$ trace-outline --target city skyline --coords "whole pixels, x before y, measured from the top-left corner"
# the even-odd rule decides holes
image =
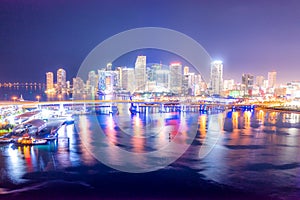
[[[89,1],[85,4],[76,0],[72,6],[68,6],[66,2],[55,1],[39,3],[33,0],[26,3],[22,3],[14,1],[3,1],[1,9],[1,20],[0,31],[2,35],[0,51],[1,68],[2,72],[0,76],[1,82],[25,82],[31,80],[41,83],[44,73],[49,70],[54,71],[62,67],[69,71],[68,79],[75,76],[78,69],[85,56],[97,45],[104,40],[120,32],[133,28],[149,26],[158,27],[164,27],[179,31],[193,38],[205,48],[214,60],[223,60],[225,73],[224,79],[236,78],[245,73],[251,73],[255,75],[263,75],[273,70],[278,72],[277,82],[282,83],[294,80],[298,80],[299,64],[297,57],[299,50],[299,42],[298,37],[300,29],[297,25],[300,3],[296,1],[291,1],[283,3],[279,1],[263,1],[241,2],[237,1],[223,2],[215,1],[205,2],[189,1],[185,2],[169,1],[151,3],[146,1],[140,2],[124,1]],[[152,11],[156,11],[157,15],[147,16]],[[20,76],[15,74],[15,71],[19,72]]]

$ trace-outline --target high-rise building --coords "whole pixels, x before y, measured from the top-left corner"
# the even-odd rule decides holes
[[[136,91],[144,91],[145,89],[147,77],[146,72],[146,56],[138,56],[135,63],[135,81]]]
[[[53,82],[54,78],[52,77],[54,77],[52,72],[47,72],[46,75],[46,88],[47,92],[51,93],[50,92],[54,89],[54,80]]]
[[[64,92],[64,91],[66,88],[66,71],[63,69],[58,69],[57,74],[57,83],[58,91],[60,92]]]
[[[155,64],[151,65],[148,69],[147,67],[147,78],[148,76],[147,80],[153,82],[151,81],[156,81],[156,71],[161,69],[162,67],[162,65],[160,64]]]
[[[177,63],[172,63],[169,65],[170,75],[170,80],[169,78],[170,84],[169,84],[171,92],[173,92],[177,94],[181,94],[182,93],[182,89],[183,83],[182,85],[183,80],[182,71],[182,67],[181,63],[175,62]]]
[[[169,88],[169,80],[170,72],[169,70],[159,69],[161,70],[157,70],[156,73],[156,82],[158,87],[165,88],[167,91]]]
[[[87,84],[88,82],[87,86],[88,92],[95,92],[97,89],[98,82],[98,78],[96,72],[94,71],[90,71],[88,74],[88,79]]]
[[[117,83],[118,81],[118,89],[124,88],[122,86],[122,67],[118,67],[117,66],[116,71],[118,75],[117,79],[118,79]]]
[[[211,76],[210,84],[211,94],[214,95],[221,95],[221,94],[223,90],[223,65],[222,61],[213,61],[211,64],[211,69],[210,78]]]
[[[263,76],[257,76],[256,79],[256,85],[261,88],[261,86],[262,88],[264,84],[264,80],[265,80]]]
[[[272,72],[268,72],[268,87],[270,88],[274,88],[276,85],[276,80],[277,72],[273,71]]]
[[[134,83],[133,79],[134,81],[134,69],[132,68],[123,68],[122,71],[122,79],[121,77],[122,82],[121,84],[123,89],[124,89],[132,93],[135,91]]]
[[[79,99],[83,98],[81,96],[82,93],[83,95],[85,87],[84,81],[79,77],[75,77],[77,78],[73,78],[73,97],[75,98],[79,98]],[[77,96],[77,94],[80,94],[80,96]]]
[[[226,91],[229,90],[233,90],[234,88],[234,80],[232,79],[228,79],[230,80],[224,80],[224,85],[223,89]]]
[[[116,71],[112,71],[98,70],[98,90],[100,94],[112,94],[117,85],[118,75]]]
[[[252,91],[254,83],[254,76],[250,74],[243,74],[242,77],[242,82],[244,89],[244,94],[247,95],[252,95]]]

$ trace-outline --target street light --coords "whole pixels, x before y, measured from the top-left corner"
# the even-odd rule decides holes
[[[38,102],[39,102],[39,101],[41,97],[38,95],[37,94],[36,98]]]
[[[61,100],[62,96],[60,93],[58,96],[59,102]]]
[[[18,97],[14,96],[12,98],[14,102],[18,99],[16,98]]]

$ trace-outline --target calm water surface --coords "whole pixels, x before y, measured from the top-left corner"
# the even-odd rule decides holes
[[[93,192],[93,188],[97,189],[96,196],[100,193],[128,195],[127,191],[142,194],[152,194],[158,189],[157,196],[165,195],[164,190],[170,186],[175,188],[169,190],[177,195],[183,193],[183,196],[192,193],[194,197],[201,197],[205,193],[216,193],[221,192],[220,199],[224,193],[238,190],[250,194],[265,195],[270,198],[289,199],[300,199],[300,114],[265,111],[245,111],[208,114],[190,113],[153,113],[150,108],[146,114],[130,115],[126,104],[118,104],[119,115],[81,115],[76,117],[76,123],[71,125],[64,125],[59,131],[59,139],[46,145],[36,146],[17,146],[13,144],[0,144],[0,194],[21,194],[20,198],[29,191],[37,191],[36,199],[44,191],[51,187],[50,192],[57,191],[58,195],[75,192],[74,188],[87,193]],[[23,95],[24,99],[35,100],[36,95],[41,95],[43,100],[47,100],[47,96],[43,92],[45,88],[0,88],[0,100],[8,100],[13,96]],[[100,163],[99,158],[108,165],[118,169],[123,168],[125,160],[128,168],[145,169],[150,169],[157,165],[158,171],[139,174],[124,173]],[[160,151],[173,142],[178,145],[175,149]],[[116,149],[121,149],[127,152],[135,153],[135,156],[127,157]],[[165,159],[174,160],[171,164],[164,166]],[[177,153],[179,148],[186,148],[182,155]],[[149,193],[148,184],[154,189]],[[154,153],[147,157],[147,153]],[[116,185],[119,189],[115,190]]]
[[[101,146],[101,156],[105,158],[105,162],[111,166],[121,167],[124,163],[124,156],[114,149],[118,147],[128,152],[138,153],[134,157],[126,158],[129,166],[138,166],[142,168],[150,168],[155,162],[159,166],[161,157],[176,158],[176,151],[165,151],[161,154],[155,154],[150,159],[142,155],[146,153],[159,151],[171,142],[181,145],[187,144],[189,147],[181,157],[171,164],[157,172],[163,174],[169,171],[178,171],[173,178],[180,181],[182,169],[193,174],[189,178],[185,177],[184,181],[193,183],[199,179],[212,183],[224,185],[254,194],[265,195],[273,198],[290,199],[300,199],[300,114],[263,111],[228,112],[212,114],[180,113],[150,113],[130,116],[127,104],[119,104],[119,115],[100,115],[96,117],[92,115],[83,115],[77,116],[75,125],[65,125],[59,131],[59,139],[44,146],[19,147],[12,144],[0,144],[0,167],[1,171],[0,184],[2,194],[34,190],[51,181],[63,180],[65,184],[77,183],[86,186],[93,186],[98,181],[103,183],[102,177],[108,177],[112,174],[123,174],[117,170],[107,167],[97,160],[93,155]],[[107,140],[98,140],[101,134],[105,136]],[[197,195],[197,188],[194,184],[191,188]],[[87,179],[87,176],[94,176],[98,179]],[[209,147],[203,155],[203,147]],[[132,175],[127,175],[125,179],[130,179]],[[101,130],[97,129],[98,124]],[[218,135],[211,134],[218,132]]]

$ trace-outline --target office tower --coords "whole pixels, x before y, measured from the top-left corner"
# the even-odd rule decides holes
[[[187,75],[189,72],[189,68],[190,67],[186,66],[184,68],[184,75]]]
[[[233,90],[234,86],[234,80],[232,79],[228,79],[230,80],[224,80],[224,85],[223,89],[226,91],[229,90]]]
[[[138,91],[144,91],[145,89],[146,82],[147,78],[146,73],[146,56],[138,56],[136,60],[135,67],[135,86],[136,86],[135,90]]]
[[[156,82],[158,87],[166,88],[164,89],[167,90],[169,89],[169,80],[170,72],[171,71],[167,70],[159,69],[161,70],[157,70],[156,73]]]
[[[51,92],[53,90],[54,86],[54,81],[53,83],[54,78],[53,77],[53,73],[51,72],[47,72],[46,75],[46,88],[47,92]]]
[[[148,69],[147,67],[147,80],[150,81],[156,81],[156,71],[161,69],[162,67],[162,65],[160,64],[155,64],[151,65]]]
[[[116,88],[117,84],[118,75],[116,71],[112,71],[98,70],[98,88],[99,94],[111,94],[113,93],[115,88]]]
[[[195,80],[196,80],[195,77],[195,73],[187,73],[182,77],[184,77],[183,80],[183,91],[185,95],[194,95],[195,87],[195,83],[196,85]]]
[[[181,63],[172,63],[169,65],[170,75],[170,84],[169,84],[171,92],[174,92],[176,94],[181,94],[182,92],[182,84],[183,80],[182,71],[182,67]]]
[[[223,65],[222,61],[215,61],[211,63],[211,75],[210,73],[211,80],[210,84],[211,92],[212,95],[221,95],[221,94],[223,90]]]
[[[262,87],[264,86],[264,77],[262,76],[257,76],[256,79],[256,85],[261,88]]]
[[[273,71],[272,72],[268,72],[268,87],[270,88],[274,88],[276,85],[276,80],[277,72]]]
[[[122,67],[117,67],[116,71],[118,75],[118,87],[119,89],[123,88],[122,85]]]
[[[124,89],[130,92],[131,93],[133,93],[135,91],[134,82],[134,69],[132,68],[123,68],[122,71],[122,75],[121,79],[122,83],[121,84],[123,89]]]
[[[57,83],[58,91],[60,92],[64,92],[64,91],[66,88],[66,71],[63,69],[58,69],[57,74]]]
[[[85,86],[84,81],[79,77],[75,77],[77,78],[73,78],[73,95],[79,94],[83,94],[85,90]],[[81,99],[81,96],[75,96],[75,98],[77,98]]]
[[[243,74],[242,77],[242,82],[244,89],[244,94],[247,95],[252,95],[252,91],[254,83],[254,76],[250,74]]]
[[[95,92],[95,91],[97,88],[98,83],[98,79],[97,75],[95,71],[91,71],[88,73],[88,77],[87,86],[88,92]]]

